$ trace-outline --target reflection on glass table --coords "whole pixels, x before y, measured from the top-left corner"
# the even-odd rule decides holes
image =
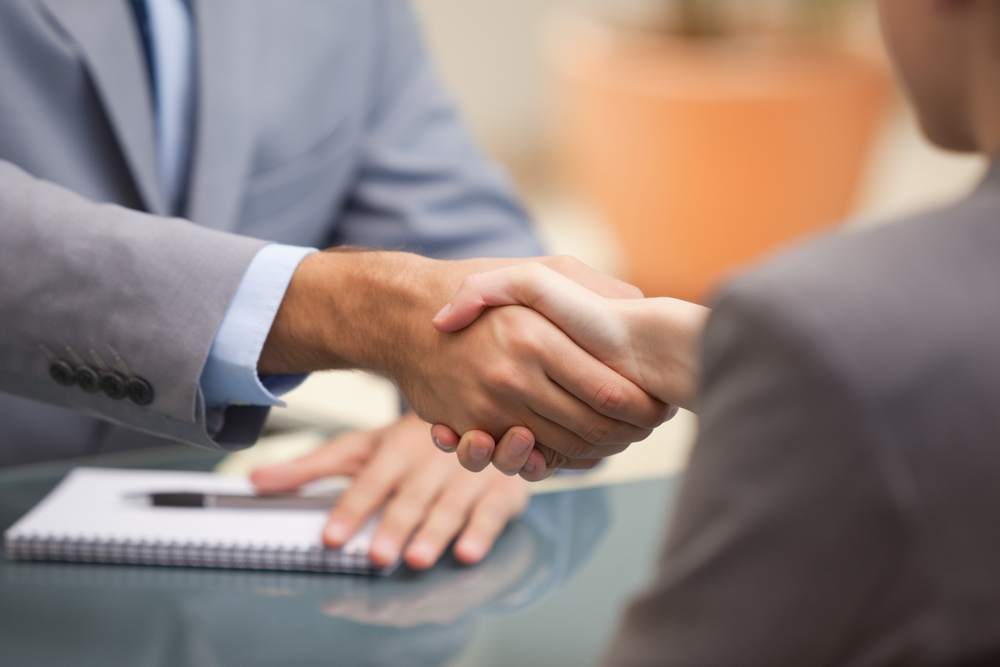
[[[427,572],[402,571],[387,579],[359,576],[80,564],[0,561],[0,665],[182,665],[195,667],[225,665],[446,665],[474,652],[483,630],[505,619],[519,619],[536,613],[590,562],[595,552],[606,547],[604,536],[613,529],[608,490],[597,488],[536,496],[523,517],[509,526],[490,555],[476,567],[464,567],[449,557]],[[6,527],[56,483],[69,466],[50,465],[0,471],[0,526]],[[88,460],[86,464],[208,469],[215,460],[209,455],[177,447],[171,460],[170,452]],[[554,628],[539,627],[534,641],[544,641]],[[531,643],[531,636],[515,639],[520,647]],[[623,601],[630,591],[626,586],[617,595]],[[614,600],[594,601],[603,607]],[[605,622],[604,635],[614,630]]]

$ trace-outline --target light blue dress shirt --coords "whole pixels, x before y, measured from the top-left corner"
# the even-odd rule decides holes
[[[297,386],[306,376],[277,376],[261,380],[257,372],[257,364],[266,339],[292,276],[302,259],[315,249],[269,243],[251,261],[218,330],[202,373],[200,382],[206,405],[210,409],[233,405],[282,405],[277,396]],[[193,18],[185,0],[144,0],[147,12],[150,43],[150,70],[155,88],[156,112],[156,132],[160,186],[171,210],[177,211],[183,198],[189,168],[195,111],[195,69],[196,57]]]

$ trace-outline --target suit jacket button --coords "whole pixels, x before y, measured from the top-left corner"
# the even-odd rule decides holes
[[[127,385],[127,393],[130,399],[135,403],[139,405],[149,405],[153,400],[153,390],[150,384],[145,380],[141,378],[132,378]]]
[[[128,382],[123,376],[118,373],[111,371],[105,371],[100,374],[99,382],[100,388],[107,396],[113,399],[121,399],[125,397],[128,392],[127,386]]]
[[[59,384],[65,386],[72,386],[76,381],[74,370],[70,364],[62,360],[58,360],[51,363],[49,367],[49,373],[53,380]]]
[[[80,366],[76,371],[75,376],[76,382],[81,389],[88,393],[94,393],[100,390],[98,373],[93,369],[87,366]]]

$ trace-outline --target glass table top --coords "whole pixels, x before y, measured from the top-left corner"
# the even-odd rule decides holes
[[[522,518],[510,524],[489,556],[477,566],[464,567],[448,556],[425,573],[402,569],[391,577],[86,564],[15,562],[0,558],[0,665],[141,665],[201,667],[276,665],[496,666],[533,665],[582,667],[599,664],[629,598],[651,579],[678,479],[672,478],[535,496]],[[194,470],[210,470],[220,455],[179,446],[64,462],[0,469],[0,528],[6,528],[44,496],[73,465]]]

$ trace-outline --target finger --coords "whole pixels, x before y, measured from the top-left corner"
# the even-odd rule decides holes
[[[543,368],[549,378],[598,414],[625,424],[632,425],[644,431],[657,427],[665,421],[670,409],[668,405],[652,397],[637,385],[605,365],[567,339],[562,343],[555,339],[550,344],[551,353],[543,356]],[[614,431],[603,434],[596,432],[593,440],[584,432],[580,435],[591,442],[637,441],[623,433],[619,438]],[[582,427],[597,427],[597,423],[593,419],[582,423]],[[557,415],[553,418],[559,423],[565,423]],[[605,429],[611,424],[603,421]]]
[[[470,430],[463,435],[457,447],[457,454],[459,461],[463,467],[472,472],[480,472],[488,466],[492,458],[495,442],[492,436],[486,432],[475,430]]]
[[[435,502],[423,524],[406,548],[405,559],[408,565],[416,569],[425,569],[433,565],[465,524],[475,502],[485,491],[489,479],[482,476],[465,474],[454,478]]]
[[[604,458],[618,454],[628,448],[629,444],[594,445],[567,431],[562,427],[540,416],[531,421],[531,430],[535,437],[536,448],[539,444],[546,446],[543,452],[551,450],[553,455],[546,454],[546,467],[559,468],[568,468],[591,467],[586,461],[598,462]],[[501,453],[494,450],[493,457],[494,463],[501,462],[496,466],[508,474],[517,474],[524,467],[509,467],[503,462],[512,457],[507,452]]]
[[[538,262],[554,270],[600,296],[611,299],[643,299],[645,294],[637,287],[596,270],[579,260],[569,255],[559,255],[537,258]]]
[[[541,414],[534,412],[526,417],[527,426],[515,426],[508,430],[500,441],[505,443],[501,456],[497,456],[493,437],[484,431],[470,430],[463,435],[456,450],[459,461],[464,468],[473,472],[479,472],[485,469],[491,461],[499,470],[509,475],[518,474],[522,469],[527,455],[531,449],[523,444],[522,439],[532,444],[536,439],[544,441],[549,447],[562,453],[564,462],[573,459],[598,459],[623,451],[633,439],[640,440],[648,436],[649,431],[644,431],[627,424],[618,424],[617,428],[631,437],[622,443],[596,445]],[[562,418],[567,421],[589,419],[595,422],[608,421],[582,404],[550,381],[544,404],[547,408],[560,401],[567,404],[564,409],[553,409],[557,413],[568,415],[575,410],[581,413]],[[530,408],[535,398],[529,401]]]
[[[497,444],[493,452],[491,459],[494,466],[506,475],[515,475],[519,473],[527,461],[535,443],[535,437],[531,430],[522,426],[515,426],[508,430]]]
[[[442,451],[448,453],[456,452],[460,439],[459,435],[448,426],[441,424],[434,424],[431,430],[431,437],[434,444]]]
[[[610,445],[625,445],[645,439],[653,431],[629,423],[605,416],[548,378],[536,386],[535,393],[524,396],[525,405],[546,421],[548,426],[544,432],[536,429],[537,420],[530,420],[526,425],[532,429],[537,438],[573,458],[589,458],[602,456],[600,448]]]
[[[496,540],[509,522],[523,513],[528,503],[528,492],[521,481],[514,479],[493,485],[487,492],[474,506],[465,528],[453,547],[453,552],[458,560],[464,564],[470,565],[481,561],[492,548]]]
[[[370,551],[370,557],[376,565],[384,567],[396,562],[404,545],[414,531],[423,521],[431,504],[441,492],[448,480],[456,471],[451,460],[436,456],[427,460],[409,476],[399,490],[388,503],[381,522],[374,537]]]
[[[584,470],[591,469],[600,464],[601,459],[594,459],[572,460],[544,445],[538,443],[530,454],[527,462],[519,473],[522,478],[530,482],[538,482],[554,475],[559,469],[574,470]]]
[[[437,314],[433,320],[434,327],[443,332],[452,332],[464,328],[473,322],[485,308],[493,306],[518,305],[533,307],[538,291],[546,289],[555,276],[566,282],[573,282],[536,262],[529,262],[520,265],[467,276],[454,296]]]
[[[289,462],[257,469],[251,475],[251,481],[261,492],[275,492],[291,490],[316,479],[333,475],[353,475],[368,457],[375,442],[373,434],[364,432],[351,432],[332,439],[326,444],[310,454]]]
[[[330,547],[341,547],[358,528],[377,508],[381,506],[406,474],[410,464],[410,458],[400,454],[399,448],[386,447],[382,446],[357,475],[351,487],[344,492],[331,512],[329,520],[323,534],[324,542]]]
[[[473,275],[466,277],[454,297],[433,319],[434,326],[440,331],[451,332],[464,328],[473,322],[485,308],[508,305],[523,305],[541,313],[576,339],[575,334],[588,331],[593,325],[594,313],[606,310],[602,305],[603,297],[572,279],[537,262],[529,262],[524,264]],[[605,327],[614,323],[609,317],[603,320]],[[589,340],[579,341],[585,348]],[[588,271],[594,271],[583,265]]]
[[[535,412],[565,427],[587,441],[595,444],[637,441],[648,435],[648,430],[662,423],[669,408],[583,349],[564,332],[536,312],[518,307],[506,307],[492,311],[490,323],[504,331],[518,330],[519,334],[515,354],[532,361],[527,373],[513,372],[502,364],[492,382],[500,389],[507,392],[514,401],[526,404]],[[516,424],[526,425],[534,431],[533,425],[522,420],[510,420]],[[626,425],[633,425],[641,431],[630,430]],[[535,429],[535,435],[540,438],[541,434]]]
[[[553,475],[557,471],[555,467],[548,467],[546,461],[546,457],[543,451],[549,449],[542,445],[535,445],[519,474],[524,479],[529,482],[536,482],[541,481]]]

